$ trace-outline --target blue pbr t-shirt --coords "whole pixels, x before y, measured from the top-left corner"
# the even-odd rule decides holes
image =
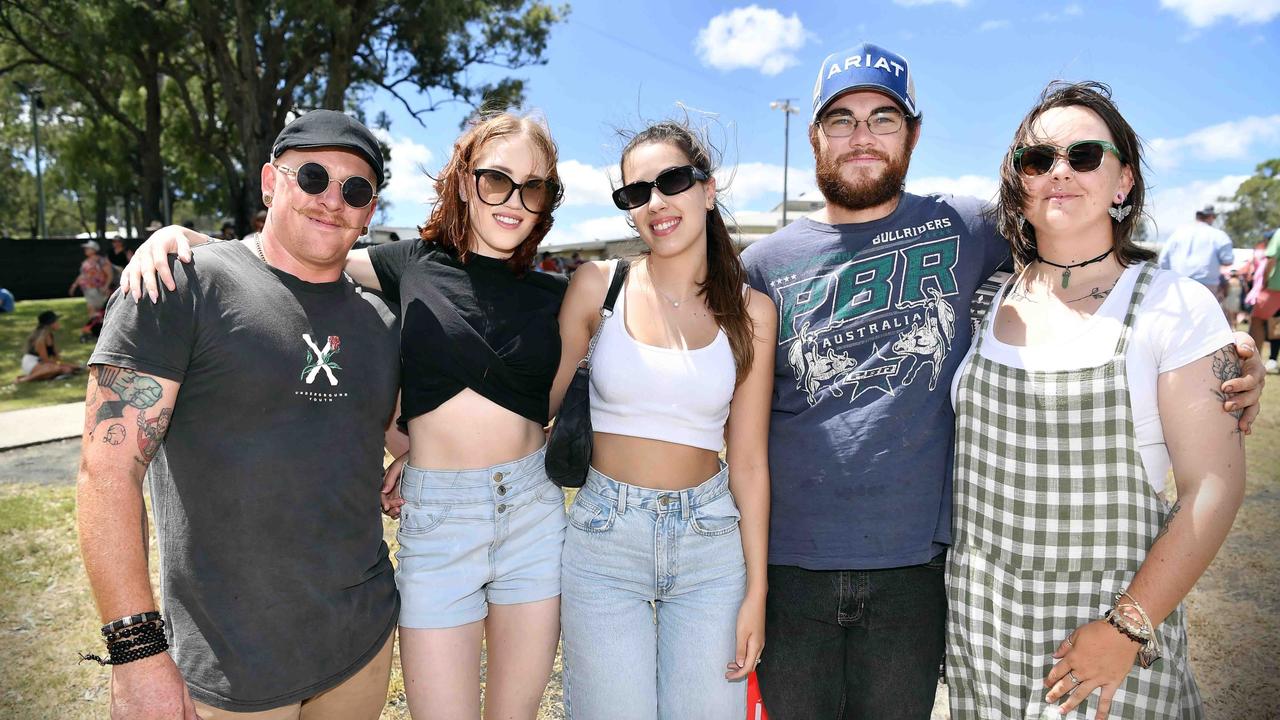
[[[950,543],[951,491],[954,416],[949,397],[950,381],[969,347],[974,327],[970,306],[982,306],[979,288],[1011,258],[1008,246],[982,212],[986,205],[974,198],[904,194],[893,214],[862,224],[829,225],[804,218],[747,248],[742,255],[752,287],[771,296],[779,311],[779,325],[769,445],[772,498],[769,563],[819,570],[894,568],[924,563]]]

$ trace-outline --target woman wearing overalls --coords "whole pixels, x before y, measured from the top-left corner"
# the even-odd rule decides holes
[[[952,389],[956,412],[955,533],[947,570],[949,601],[947,664],[953,718],[1200,718],[1204,713],[1189,663],[1183,599],[1220,548],[1243,498],[1244,448],[1236,418],[1222,411],[1221,383],[1241,369],[1229,329],[1213,295],[1195,282],[1153,267],[1154,254],[1134,244],[1131,233],[1142,218],[1143,190],[1139,141],[1101,84],[1051,84],[1018,129],[1004,165],[997,216],[1020,269],[993,303]],[[1172,465],[1177,502],[1167,503],[1165,483]]]

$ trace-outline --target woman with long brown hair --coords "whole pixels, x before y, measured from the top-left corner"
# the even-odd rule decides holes
[[[592,467],[571,508],[564,557],[562,615],[567,717],[584,719],[733,718],[745,715],[746,679],[762,651],[769,493],[766,453],[776,312],[768,297],[747,288],[745,274],[718,207],[711,155],[695,134],[678,122],[661,122],[632,136],[621,157],[622,186],[613,194],[616,205],[625,210],[648,251],[630,266],[611,316],[601,330],[592,358],[591,413],[594,435]],[[585,263],[575,272],[560,313],[563,352],[552,398],[557,405],[601,320],[600,308],[619,261]],[[727,444],[727,466],[718,457]]]

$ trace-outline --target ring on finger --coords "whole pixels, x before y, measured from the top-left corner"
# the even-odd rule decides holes
[[[1065,642],[1069,648],[1073,648],[1074,644],[1070,636],[1068,636],[1065,640]]]
[[[1081,684],[1081,680],[1075,676],[1074,671],[1069,671],[1068,674],[1069,679],[1072,681],[1073,685],[1077,685]]]

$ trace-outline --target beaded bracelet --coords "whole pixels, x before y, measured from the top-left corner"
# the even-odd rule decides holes
[[[108,632],[104,631],[109,658],[105,659],[95,654],[80,654],[81,660],[93,660],[102,665],[121,665],[155,655],[167,650],[169,646],[164,631],[164,621],[158,617],[144,622],[129,624],[115,631]]]
[[[1114,598],[1115,606],[1104,614],[1104,619],[1128,638],[1141,644],[1136,658],[1139,666],[1144,669],[1150,668],[1162,655],[1155,627],[1144,609],[1126,589],[1116,593]],[[1142,620],[1140,625],[1121,611],[1126,608],[1130,608],[1136,611]],[[1130,602],[1122,603],[1121,599],[1127,597]]]

